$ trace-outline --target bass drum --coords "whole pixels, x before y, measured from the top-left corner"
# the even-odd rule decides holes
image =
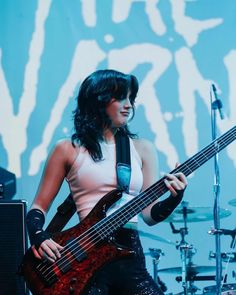
[[[224,295],[236,295],[236,284],[224,284],[221,289],[221,294]],[[216,293],[216,286],[208,286],[203,289],[203,294],[208,295],[215,295]]]

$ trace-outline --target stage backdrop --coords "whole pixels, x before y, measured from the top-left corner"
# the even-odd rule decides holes
[[[215,83],[219,96],[222,100],[225,117],[222,121],[217,113],[217,135],[221,134],[236,124],[236,4],[234,0],[219,1],[147,0],[55,0],[29,1],[1,0],[0,5],[0,166],[16,174],[17,178],[17,193],[14,198],[28,200],[28,209],[34,197],[47,155],[58,140],[72,134],[72,111],[75,106],[75,97],[81,82],[87,75],[98,69],[110,68],[137,75],[140,83],[140,89],[136,106],[136,117],[131,124],[132,130],[155,144],[159,160],[160,175],[173,169],[177,161],[181,163],[212,141],[210,92],[211,84]],[[159,264],[159,269],[176,266],[181,267],[180,254],[174,243],[181,240],[180,234],[173,234],[167,221],[150,228],[140,221],[141,236],[146,258],[148,270],[153,273],[152,258],[149,254],[149,248],[161,249],[164,253]],[[232,213],[229,217],[221,219],[221,228],[235,229],[235,208],[227,203],[236,197],[235,189],[236,169],[236,144],[232,144],[219,154],[219,162],[221,181],[220,206],[224,209],[229,209]],[[189,178],[189,186],[184,197],[191,207],[210,207],[209,214],[213,209],[214,166],[212,159]],[[213,225],[213,220],[205,222],[189,222],[186,240],[197,250],[192,262],[201,266],[215,266],[215,260],[209,260],[209,251],[215,251],[215,239],[207,233]],[[169,288],[169,292],[181,292],[181,284],[175,281],[176,274],[159,273],[161,278]],[[48,215],[47,224],[55,212],[56,207],[68,193],[67,185],[63,185],[58,197]],[[227,236],[221,236],[221,252],[228,252],[230,248],[231,238]],[[228,272],[229,282],[236,282],[231,273],[236,268],[234,263],[229,265]],[[201,288],[215,283],[210,281],[194,283]],[[183,223],[175,223],[177,229],[184,227]],[[78,221],[74,217],[69,225]]]

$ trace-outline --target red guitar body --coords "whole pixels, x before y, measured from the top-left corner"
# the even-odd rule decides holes
[[[72,294],[81,295],[84,293],[89,282],[98,269],[110,262],[118,259],[131,256],[132,252],[127,249],[123,249],[115,244],[115,242],[111,240],[102,241],[99,243],[93,244],[88,237],[89,245],[89,251],[84,251],[86,257],[79,262],[76,260],[70,259],[73,255],[67,259],[70,261],[70,269],[65,272],[61,271],[57,266],[53,267],[56,273],[57,279],[54,283],[48,285],[44,281],[36,269],[42,261],[35,258],[31,249],[28,250],[24,257],[21,270],[26,282],[27,286],[34,295],[65,295]],[[109,193],[102,198],[86,218],[79,224],[67,230],[53,235],[52,239],[63,246],[70,240],[77,238],[85,232],[99,221],[104,218],[106,212],[110,205],[120,198],[119,191],[116,190]]]

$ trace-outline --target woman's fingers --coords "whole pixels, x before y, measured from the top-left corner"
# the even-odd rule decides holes
[[[40,246],[38,251],[39,251],[41,258],[41,259],[45,259],[53,263],[54,261],[55,263],[56,257],[50,249],[51,248],[46,247],[48,246],[42,245],[44,246]]]
[[[176,183],[182,187],[183,184],[184,186],[184,187],[188,184],[186,176],[181,172],[177,172],[179,173],[171,174],[166,174],[166,179],[171,182]]]
[[[166,178],[165,181],[164,179],[165,184],[173,196],[177,196],[178,192],[177,191],[182,189],[178,186],[179,185],[175,183],[167,180]]]
[[[39,251],[40,255],[45,256],[45,258],[49,258],[49,260],[53,260],[53,263],[57,258],[57,257],[55,253],[54,254],[55,250],[55,249],[50,248],[50,244],[49,246],[46,241],[44,242],[40,245]]]
[[[57,248],[57,249],[62,250],[64,247],[54,241],[55,240],[50,239],[50,241],[52,241],[55,245]]]
[[[64,249],[63,248],[63,247],[51,239],[50,240],[51,244],[50,245],[51,249],[55,255],[57,257],[55,258],[59,258],[61,257],[60,250]]]
[[[38,250],[33,246],[32,247],[33,252],[36,258],[42,259],[46,259],[50,261],[50,262],[54,262],[59,258],[61,257],[60,251],[61,249],[62,251],[63,247],[51,239],[50,239],[43,241]]]
[[[175,196],[179,193],[176,191],[180,190],[184,190],[188,184],[187,179],[183,173],[181,172],[177,172],[179,173],[171,174],[166,174],[166,178],[164,180],[165,183],[168,189],[169,189],[173,196]]]

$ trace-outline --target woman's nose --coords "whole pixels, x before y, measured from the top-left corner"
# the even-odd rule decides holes
[[[131,103],[129,98],[126,98],[125,103],[125,107],[130,108],[132,107]]]

